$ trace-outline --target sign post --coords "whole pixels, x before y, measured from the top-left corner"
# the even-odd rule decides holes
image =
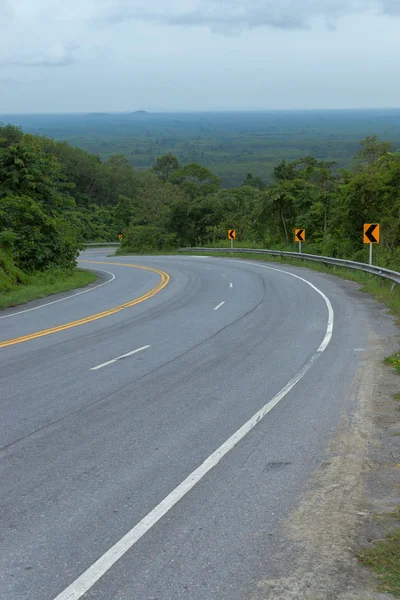
[[[299,244],[299,252],[301,255],[302,251],[302,242],[305,241],[306,237],[306,233],[305,229],[296,229],[295,232],[295,242],[298,242]]]
[[[233,240],[236,239],[236,230],[228,230],[228,238],[231,242],[231,249],[233,249]]]
[[[365,244],[369,244],[369,265],[372,266],[373,249],[373,244],[380,244],[380,224],[364,224],[364,235],[363,240]]]

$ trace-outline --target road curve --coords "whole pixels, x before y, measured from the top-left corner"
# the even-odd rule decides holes
[[[109,257],[107,251],[89,250],[82,257],[82,267],[98,270],[102,279],[84,293],[71,293],[0,313],[0,342],[19,339],[19,343],[0,346],[1,408],[1,490],[2,524],[0,592],[1,600],[133,600],[240,600],[248,597],[261,579],[288,571],[296,549],[285,537],[282,524],[304,493],[343,414],[343,400],[347,395],[367,342],[368,307],[339,280],[302,269],[224,259],[193,257]]]

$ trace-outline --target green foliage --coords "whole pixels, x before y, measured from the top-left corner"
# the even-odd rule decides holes
[[[382,157],[386,155],[392,151],[392,144],[389,142],[382,142],[376,134],[372,136],[368,136],[363,140],[360,141],[361,149],[358,153],[355,154],[354,159],[363,164],[370,165],[376,162]]]
[[[379,590],[392,595],[397,598],[400,598],[400,527],[398,527],[400,520],[400,507],[396,512],[390,516],[397,521],[397,526],[385,536],[384,540],[376,541],[371,548],[365,548],[360,552],[359,557],[362,563],[371,568],[378,576],[379,586]]]
[[[167,233],[161,229],[153,225],[141,225],[137,226],[132,226],[126,233],[121,244],[121,250],[134,253],[159,251],[172,249],[177,247],[177,240],[175,235]]]
[[[175,171],[170,175],[169,180],[170,182],[179,186],[183,189],[186,195],[192,200],[199,197],[204,197],[217,191],[221,184],[219,178],[208,169],[200,164],[195,163],[191,163]]]
[[[83,149],[72,147],[65,142],[23,133],[19,128],[8,125],[0,128],[0,249],[22,272],[35,272],[54,268],[69,269],[74,265],[79,247],[86,242],[116,241],[120,232],[124,234],[121,251],[144,252],[168,250],[178,246],[225,245],[228,229],[237,229],[237,244],[293,249],[293,229],[298,227],[307,229],[305,249],[312,253],[366,261],[366,249],[362,242],[362,225],[367,222],[381,222],[382,242],[375,250],[375,261],[383,266],[400,269],[400,153],[392,153],[390,142],[381,141],[376,135],[363,139],[352,170],[338,170],[341,161],[323,160],[304,152],[283,156],[282,146],[276,153],[275,165],[265,166],[261,172],[247,170],[236,187],[223,188],[215,171],[200,163],[207,156],[193,151],[190,164],[180,164],[181,154],[167,152],[151,160],[152,168],[136,171],[131,165],[131,156],[109,152],[105,161]],[[213,146],[216,153],[228,151],[227,139],[222,136]],[[142,115],[139,123],[147,123],[149,115]],[[159,139],[160,147],[168,144]],[[216,173],[220,163],[215,161]]]
[[[173,172],[177,171],[180,167],[178,159],[170,153],[169,153],[158,158],[156,162],[152,167],[153,171],[159,179],[165,183],[169,178]]]
[[[114,211],[114,217],[115,225],[119,232],[123,232],[130,226],[132,219],[134,215],[134,204],[131,198],[128,198],[124,196],[120,196],[120,199]]]
[[[55,156],[44,151],[42,142],[39,138],[29,135],[24,135],[19,141],[5,148],[0,148],[0,198],[12,194],[21,196],[26,195],[41,203],[47,212],[54,215],[58,212],[72,207],[75,203],[66,191],[72,186],[67,183],[60,164]]]
[[[264,191],[267,187],[265,182],[264,181],[261,177],[254,177],[251,173],[247,173],[246,177],[242,185],[242,186],[251,187],[255,188],[261,191]]]
[[[11,291],[21,284],[25,283],[28,277],[19,269],[15,265],[11,254],[7,251],[0,249],[0,295]]]
[[[13,241],[12,254],[18,268],[24,271],[42,270],[51,266],[70,268],[74,266],[77,253],[77,242],[74,238],[67,223],[60,217],[54,218],[46,213],[40,203],[27,196],[14,196],[10,195],[0,199],[0,229],[3,233],[3,241],[5,231],[11,232],[14,237]]]
[[[96,275],[90,271],[77,269],[70,270],[66,271],[61,269],[52,269],[27,275],[21,274],[22,276],[15,278],[11,284],[6,287],[2,287],[2,282],[1,251],[0,253],[0,309],[16,305],[73,289],[83,287],[96,280]]]
[[[0,147],[7,147],[20,141],[23,135],[22,128],[14,126],[10,124],[5,125],[5,126],[0,123]]]

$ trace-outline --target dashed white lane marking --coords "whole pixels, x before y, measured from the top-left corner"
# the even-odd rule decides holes
[[[216,306],[213,310],[216,311],[220,309],[225,303],[225,302],[226,301],[222,302]]]
[[[93,291],[102,287],[107,284],[112,282],[115,278],[114,274],[108,271],[101,269],[96,269],[96,271],[100,271],[108,274],[112,277],[110,279],[103,283],[86,290],[72,294],[66,297],[43,304],[32,308],[19,311],[9,314],[0,317],[0,319],[3,319],[15,316],[21,314],[26,313],[40,309],[72,298]]]
[[[324,352],[331,340],[333,331],[334,315],[333,309],[330,301],[325,294],[310,282],[289,272],[271,268],[288,274],[304,282],[315,290],[325,301],[328,311],[328,321],[324,339],[315,353],[297,374],[280,391],[238,430],[213,453],[163,500],[122,538],[103,555],[79,577],[53,600],[78,600],[129,550],[159,521],[211,470],[293,389],[312,367],[320,353]]]
[[[149,344],[145,346],[137,349],[125,354],[108,361],[90,369],[91,371],[95,371],[115,363],[120,360],[131,356],[151,347]]]
[[[230,283],[230,288],[233,288],[233,283]]]

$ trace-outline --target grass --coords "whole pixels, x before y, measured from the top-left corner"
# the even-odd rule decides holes
[[[72,289],[84,287],[97,279],[96,275],[88,270],[75,269],[71,272],[66,272],[59,270],[53,270],[41,273],[37,273],[27,276],[24,284],[17,285],[13,290],[0,294],[0,309],[4,309],[9,307],[14,306],[62,292],[68,291]]]
[[[244,258],[248,260],[254,260],[305,267],[311,270],[335,275],[362,284],[362,291],[370,294],[377,300],[385,304],[393,314],[400,318],[400,286],[396,286],[392,292],[392,283],[360,271],[308,262],[298,259],[284,258],[254,254],[234,254],[234,258]],[[363,550],[359,556],[362,563],[371,568],[378,574],[380,580],[379,585],[380,590],[392,594],[395,598],[400,598],[400,527],[398,527],[386,535],[385,539],[375,542],[373,548]],[[393,367],[400,373],[400,351],[385,359],[385,362]],[[228,257],[233,255],[226,253],[207,253],[207,255]],[[400,520],[400,507],[394,516],[398,523]],[[400,392],[394,396],[394,400],[400,400]]]
[[[390,356],[386,358],[384,362],[389,365],[393,367],[399,374],[400,372],[400,351],[397,351],[397,352]],[[400,399],[400,395],[397,395],[399,396],[399,397],[395,399]]]
[[[154,256],[177,255],[178,253],[177,249],[153,250],[140,250],[135,251],[128,248],[126,249],[118,248],[114,255],[109,256]]]
[[[379,578],[379,587],[380,591],[391,593],[395,598],[400,598],[400,526],[386,535],[384,540],[376,542],[372,548],[366,549],[360,552],[359,556],[362,563],[366,566],[372,568]],[[397,522],[400,522],[400,507],[393,516]]]

